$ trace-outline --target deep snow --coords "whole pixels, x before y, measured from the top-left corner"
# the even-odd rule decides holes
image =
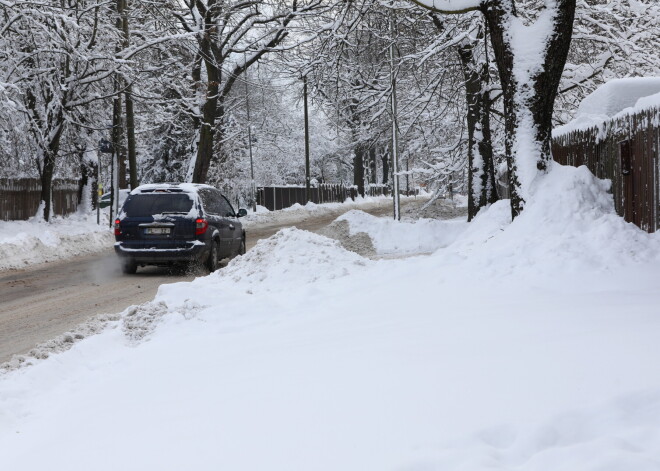
[[[510,224],[507,201],[492,205],[430,256],[372,261],[345,250],[337,242],[297,229],[283,230],[211,276],[161,287],[155,301],[130,310],[101,334],[84,339],[68,351],[0,376],[0,469],[141,470],[446,470],[660,470],[660,290],[660,239],[623,222],[614,212],[606,183],[596,180],[584,167],[576,169],[554,165],[551,173],[535,182],[525,212]],[[379,241],[404,240],[415,232],[424,240],[424,224],[387,225],[355,212],[346,218]]]

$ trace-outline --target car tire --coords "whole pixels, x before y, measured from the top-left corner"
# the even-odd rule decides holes
[[[208,269],[211,273],[217,270],[219,265],[219,252],[218,243],[215,239],[212,243],[211,249],[206,264]]]
[[[241,241],[237,255],[245,255],[246,251],[246,241],[245,234],[241,240]]]
[[[123,260],[121,264],[122,268],[122,272],[125,274],[135,274],[137,270],[137,263],[132,259],[128,258],[124,260]]]

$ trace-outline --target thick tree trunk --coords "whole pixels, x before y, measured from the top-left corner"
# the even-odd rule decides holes
[[[524,41],[524,38],[514,36],[512,23],[521,21],[516,18],[515,6],[512,0],[492,0],[484,3],[482,11],[487,20],[503,91],[505,119],[505,146],[508,164],[512,215],[514,219],[523,210],[530,186],[538,173],[546,170],[551,159],[551,148],[552,112],[559,83],[570,45],[576,0],[557,0],[551,33],[547,38],[545,51],[538,51],[540,64],[532,62],[532,66],[539,65],[533,70],[523,62],[531,60],[529,51],[517,60],[514,53],[515,41]],[[525,34],[544,34],[541,29],[525,31]],[[547,10],[539,15],[548,15]]]
[[[203,121],[200,129],[199,140],[192,181],[194,183],[205,183],[207,178],[208,173],[213,155],[216,120],[220,117],[222,119],[224,108],[223,104],[219,103],[219,89],[220,75],[218,70],[212,62],[206,60],[207,78],[207,93],[206,100],[202,108]]]
[[[390,165],[390,156],[389,154],[385,149],[381,155],[382,167],[383,171],[382,182],[385,185],[387,185],[389,181]]]

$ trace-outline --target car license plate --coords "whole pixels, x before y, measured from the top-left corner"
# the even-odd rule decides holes
[[[170,228],[162,227],[150,227],[145,229],[145,233],[149,235],[169,235],[171,231],[171,229]]]

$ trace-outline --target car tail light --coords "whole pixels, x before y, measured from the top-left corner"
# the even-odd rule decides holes
[[[201,235],[205,233],[208,227],[208,221],[205,219],[199,218],[194,222],[196,222],[196,226],[195,235]]]
[[[116,236],[121,235],[120,220],[121,219],[116,219],[114,223],[114,235]]]

